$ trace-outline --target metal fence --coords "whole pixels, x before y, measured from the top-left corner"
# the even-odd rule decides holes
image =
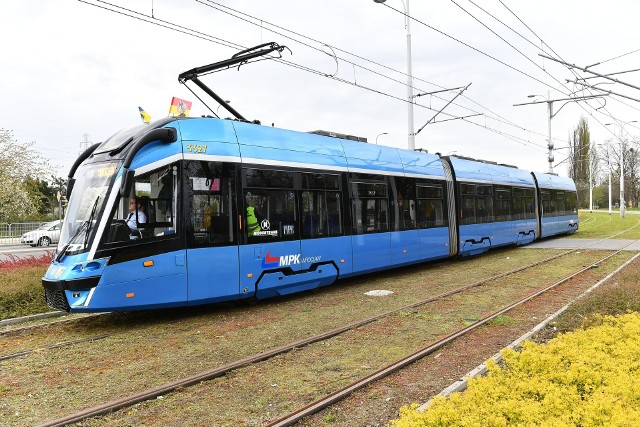
[[[14,223],[0,223],[0,246],[3,245],[5,246],[10,245],[20,245],[20,237],[25,233],[36,229],[42,225],[46,223],[46,221],[42,222],[36,222]]]

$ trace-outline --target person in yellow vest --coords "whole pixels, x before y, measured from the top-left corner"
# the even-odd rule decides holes
[[[248,206],[246,210],[247,210],[247,226],[248,236],[250,237],[254,235],[254,233],[261,231],[261,228],[255,215],[255,208],[252,206]]]

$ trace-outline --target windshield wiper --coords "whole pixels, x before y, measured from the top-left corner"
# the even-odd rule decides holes
[[[88,241],[90,232],[92,228],[93,220],[100,197],[98,196],[95,201],[92,208],[88,222],[86,230],[85,239],[83,245],[83,249],[86,248]]]
[[[89,235],[92,225],[93,220],[97,206],[100,197],[98,196],[95,201],[93,205],[89,219],[81,224],[65,246],[61,250],[56,256],[55,259],[56,262],[60,262],[61,258],[66,252],[69,247],[73,242],[82,232],[86,230],[85,239],[84,238],[83,248],[85,248],[87,244]]]

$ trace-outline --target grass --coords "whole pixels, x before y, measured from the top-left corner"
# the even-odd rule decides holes
[[[4,365],[0,373],[0,401],[5,400],[7,407],[0,403],[0,420],[5,416],[17,425],[30,425],[106,400],[190,374],[348,322],[392,309],[461,284],[549,256],[556,251],[510,249],[479,256],[385,272],[345,281],[331,288],[272,301],[142,313],[119,313],[91,319],[81,325],[60,326],[46,333],[31,333],[0,344],[3,354],[71,339],[108,333],[113,335],[108,340],[53,352],[38,354]],[[177,413],[203,419],[217,415],[212,425],[243,425],[250,419],[256,426],[265,419],[313,399],[349,382],[356,375],[371,373],[387,362],[415,350],[417,345],[461,325],[461,321],[480,318],[495,299],[511,299],[513,295],[537,284],[549,282],[600,255],[592,251],[583,251],[538,268],[512,276],[492,286],[494,296],[488,297],[482,289],[427,306],[404,311],[351,333],[275,358],[267,364],[253,366],[194,388],[169,395],[164,399],[145,403],[105,418],[89,421],[87,425],[110,425],[172,424]],[[558,329],[576,328],[591,312],[610,312],[640,309],[640,280],[634,278],[640,271],[640,263],[634,263],[623,273],[557,322]],[[18,295],[21,288],[35,289],[34,301],[43,299],[40,281],[48,260],[20,269],[13,264],[0,267],[0,295]],[[610,216],[598,214],[581,214],[582,225],[575,237],[580,237],[592,227],[591,238],[613,235],[612,227],[600,227]],[[373,289],[390,289],[395,292],[392,297],[378,298],[363,297],[364,292]],[[630,215],[614,228],[622,231],[640,222],[640,216]],[[509,325],[512,318],[500,315],[491,326]],[[322,422],[332,424],[337,416],[331,412]],[[247,400],[253,403],[254,410],[247,414]],[[26,398],[31,390],[47,390]],[[100,388],[94,387],[96,377],[100,379]],[[381,346],[380,336],[388,337]],[[65,402],[61,409],[55,402]]]
[[[6,261],[0,261],[0,319],[4,319],[51,311],[49,307],[45,304],[41,279],[51,260],[51,255],[46,254],[38,257],[17,258],[11,255]]]
[[[640,215],[632,214],[625,215],[625,218],[620,218],[619,214],[614,212],[610,215],[606,212],[579,212],[579,218],[580,226],[579,231],[570,236],[572,238],[588,238],[593,239],[609,237],[622,232],[623,233],[614,237],[617,239],[629,239],[636,240],[640,239]]]
[[[640,261],[635,261],[615,276],[606,284],[593,291],[589,296],[578,301],[571,305],[568,310],[561,315],[552,326],[556,328],[558,332],[566,332],[591,325],[596,315],[618,315],[633,311],[640,312]]]

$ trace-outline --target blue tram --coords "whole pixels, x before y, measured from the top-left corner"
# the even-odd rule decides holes
[[[193,82],[234,116],[236,120],[209,118],[168,118],[122,131],[84,151],[70,169],[67,193],[69,201],[56,254],[42,281],[47,303],[53,308],[75,312],[93,312],[197,305],[220,301],[283,295],[329,285],[340,278],[442,258],[482,253],[496,246],[528,243],[538,238],[575,232],[578,227],[576,189],[573,181],[552,175],[531,173],[504,165],[367,144],[360,138],[320,131],[305,133],[262,126],[245,118],[199,80],[198,76],[282,52],[287,47],[268,42],[238,53],[228,59],[186,71],[178,76],[181,83]]]
[[[572,180],[548,174],[532,173],[509,166],[458,157],[438,155],[368,144],[349,137],[335,137],[291,131],[246,122],[205,118],[168,118],[122,131],[87,150],[73,165],[69,183],[69,204],[55,258],[42,280],[48,305],[57,309],[78,312],[126,310],[195,305],[227,300],[282,295],[330,285],[340,278],[447,257],[478,254],[500,245],[525,244],[542,237],[576,232],[578,225],[576,189]],[[135,228],[130,226],[131,215],[140,216]]]

